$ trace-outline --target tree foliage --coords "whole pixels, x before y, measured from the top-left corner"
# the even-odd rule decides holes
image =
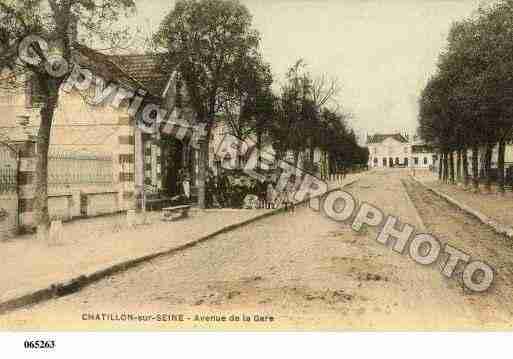
[[[485,147],[486,162],[484,171],[488,179],[487,183],[489,187],[492,173],[490,169],[492,148],[498,142],[500,147],[498,176],[502,191],[504,187],[504,142],[511,138],[513,127],[512,107],[513,89],[513,0],[503,0],[491,6],[480,8],[473,17],[453,24],[449,35],[447,48],[440,56],[437,73],[430,79],[420,98],[419,129],[423,138],[437,146],[441,152],[450,154],[454,151],[458,151],[466,157],[467,149],[473,149],[476,155],[473,159],[474,176],[476,187],[478,183],[477,163],[477,153],[481,147]]]
[[[237,1],[205,0],[179,0],[173,10],[166,16],[154,38],[155,44],[165,51],[163,68],[169,71],[177,71],[184,83],[188,94],[186,102],[195,111],[196,121],[206,124],[207,135],[201,146],[198,181],[199,185],[199,206],[205,208],[205,183],[206,169],[209,162],[208,153],[210,133],[217,119],[216,114],[222,111],[224,107],[233,105],[225,103],[241,95],[241,85],[245,80],[244,65],[258,60],[259,33],[252,28],[252,17],[247,8]]]

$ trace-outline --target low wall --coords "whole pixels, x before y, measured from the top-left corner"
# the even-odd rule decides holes
[[[55,196],[49,196],[48,200],[48,204],[49,214],[52,221],[57,219],[65,221],[69,221],[73,218],[73,214],[72,210],[73,206],[73,198],[71,194],[67,195]]]
[[[92,217],[97,216],[117,213],[126,210],[125,206],[120,202],[120,198],[122,198],[122,194],[114,190],[104,190],[83,192],[75,190],[59,191],[50,191],[48,199],[48,207],[51,220],[56,220],[69,221],[76,218]],[[20,228],[26,230],[34,227],[34,223],[33,211],[26,213],[20,213]]]
[[[50,219],[68,221],[75,218],[96,216],[121,212],[134,207],[135,203],[133,196],[133,184],[131,178],[118,178],[114,170],[112,158],[83,154],[60,154],[51,156],[49,166],[49,187],[48,202]],[[35,221],[34,215],[35,203],[35,174],[36,168],[35,147],[34,143],[27,143],[27,148],[20,152],[19,179],[18,187],[19,199],[19,230],[33,230]]]
[[[100,190],[91,192],[73,191],[62,191],[50,194],[48,203],[50,216],[52,220],[59,219],[59,220],[68,221],[74,218],[81,217],[92,217],[101,215],[117,213],[123,210],[119,204],[119,192],[112,190]]]
[[[85,196],[86,207],[85,211],[88,217],[96,216],[113,213],[121,211],[121,209],[118,203],[118,192],[104,192],[100,193],[95,193],[81,194],[81,196]]]

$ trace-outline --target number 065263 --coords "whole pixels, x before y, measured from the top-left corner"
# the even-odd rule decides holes
[[[53,340],[26,340],[24,343],[24,348],[27,349],[43,349],[41,350],[50,349],[54,349],[55,347],[55,341]]]

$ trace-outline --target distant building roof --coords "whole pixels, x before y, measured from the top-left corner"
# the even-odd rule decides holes
[[[368,144],[372,144],[379,143],[383,142],[385,139],[390,138],[394,139],[399,142],[404,143],[408,143],[408,139],[403,135],[399,133],[394,133],[396,134],[376,134],[368,137],[367,142]]]
[[[421,145],[412,145],[412,153],[429,153],[434,152],[434,150],[433,146],[423,144]]]

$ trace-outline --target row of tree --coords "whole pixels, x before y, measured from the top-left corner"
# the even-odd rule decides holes
[[[337,172],[342,168],[346,168],[357,164],[362,165],[368,162],[368,151],[358,145],[357,137],[347,123],[349,116],[339,110],[335,98],[339,91],[339,86],[337,78],[330,78],[325,74],[315,77],[306,71],[306,67],[303,61],[299,60],[288,72],[280,94],[275,102],[274,115],[274,120],[267,129],[274,147],[281,158],[288,151],[292,151],[295,163],[298,167],[299,154],[304,153],[307,160],[303,165],[307,170],[316,172],[314,160],[315,149],[319,149],[329,160],[330,167],[333,172]]]
[[[457,177],[462,177],[467,186],[472,179],[475,190],[479,188],[480,179],[484,176],[486,180],[486,186],[489,190],[495,174],[491,169],[493,149],[498,145],[498,169],[496,173],[500,191],[504,194],[505,182],[505,150],[507,142],[513,137],[513,0],[502,0],[493,5],[479,8],[471,18],[453,24],[448,37],[447,49],[440,55],[437,73],[429,81],[422,93],[420,100],[419,131],[423,139],[435,145],[441,154],[440,161],[440,178],[454,183]],[[466,154],[470,149],[472,153],[471,160],[472,173],[469,173],[469,161]]]
[[[337,93],[336,83],[325,76],[314,79],[304,71],[304,66],[300,61],[290,69],[280,94],[276,95],[272,90],[273,80],[270,66],[263,61],[259,48],[260,36],[252,27],[252,17],[246,7],[234,0],[179,0],[172,11],[166,16],[152,42],[163,57],[162,71],[179,73],[177,84],[184,87],[188,96],[183,99],[184,105],[193,110],[197,119],[206,125],[207,135],[200,145],[199,172],[199,206],[205,207],[205,183],[209,152],[209,141],[212,130],[221,117],[229,124],[234,133],[242,139],[254,133],[260,146],[266,140],[271,141],[281,154],[291,149],[296,154],[318,146],[329,152],[331,160],[348,165],[353,157],[363,160],[365,153],[357,144],[356,137],[346,124],[344,115],[327,107]],[[74,42],[78,40],[77,33],[91,44],[100,44],[115,47],[126,37],[127,29],[117,30],[116,21],[135,11],[135,0],[0,0],[0,70],[8,69],[33,81],[40,91],[40,112],[41,122],[37,138],[37,156],[35,206],[35,220],[42,231],[48,231],[49,224],[47,179],[48,175],[48,154],[52,124],[60,93],[70,73],[57,77],[49,75],[47,69],[57,65],[52,59],[52,55],[60,55],[63,63],[72,64],[74,59]],[[34,63],[18,61],[18,47],[28,35],[39,35],[48,43],[50,51],[46,52],[38,43],[33,43],[30,52],[41,61]]]
[[[164,53],[162,69],[170,73],[176,71],[188,95],[183,100],[183,105],[192,108],[198,121],[206,125],[206,136],[200,147],[200,155],[198,179],[200,208],[205,206],[205,177],[209,160],[209,143],[211,132],[220,120],[225,121],[234,135],[243,140],[251,136],[256,136],[258,149],[264,142],[272,143],[279,159],[292,151],[296,167],[301,153],[308,153],[306,166],[313,170],[314,150],[318,147],[326,152],[334,165],[350,165],[353,159],[366,163],[365,151],[358,146],[354,132],[348,129],[345,115],[332,108],[339,89],[337,80],[324,75],[315,78],[306,71],[305,64],[300,60],[289,69],[279,95],[273,92],[273,79],[270,66],[263,60],[259,51],[260,36],[252,27],[252,18],[247,8],[237,1],[215,0],[183,0],[177,2],[173,10],[167,15],[154,38],[155,52]]]

